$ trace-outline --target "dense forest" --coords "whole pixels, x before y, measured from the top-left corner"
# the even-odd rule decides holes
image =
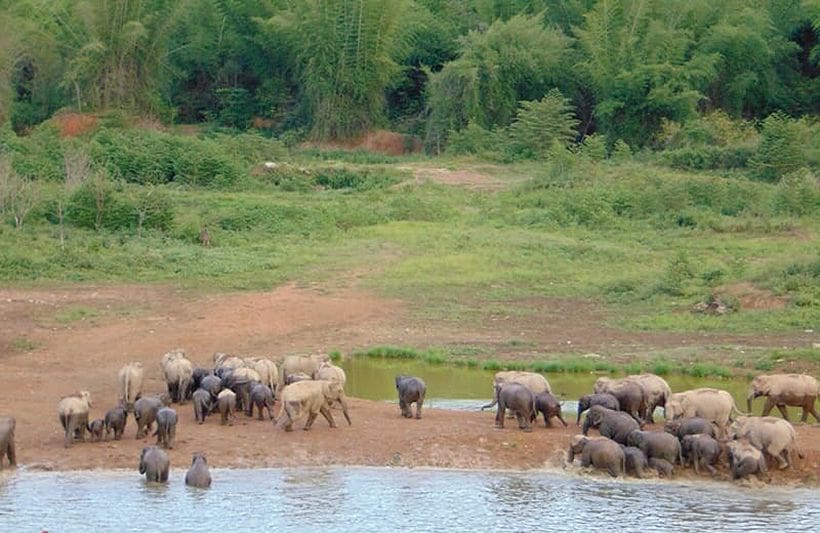
[[[83,112],[116,109],[155,117],[166,123],[209,123],[241,130],[254,126],[291,141],[347,138],[377,127],[419,136],[429,151],[501,151],[504,158],[538,157],[558,142],[576,142],[597,133],[610,151],[618,141],[632,148],[667,148],[679,126],[717,110],[721,119],[763,120],[816,114],[820,103],[820,3],[816,0],[411,0],[0,0],[0,120],[21,134],[62,108]]]

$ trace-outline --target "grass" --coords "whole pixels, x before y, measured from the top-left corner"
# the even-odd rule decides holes
[[[10,349],[13,351],[22,352],[26,352],[31,351],[38,347],[38,343],[32,340],[25,337],[15,337],[10,343]]]
[[[73,306],[75,307],[70,307],[59,312],[55,315],[55,321],[62,323],[68,323],[78,321],[82,321],[88,319],[92,319],[99,316],[99,311],[94,309],[82,306]]]

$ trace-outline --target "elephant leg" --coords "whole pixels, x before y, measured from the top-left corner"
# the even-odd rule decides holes
[[[784,404],[778,404],[776,405],[781,414],[786,421],[790,421],[789,418],[787,410]]]
[[[812,399],[811,402],[808,407],[808,411],[812,414],[816,421],[816,422],[820,423],[820,417],[819,417],[814,405],[815,401],[816,400]]]
[[[335,421],[329,408],[325,404],[320,408],[320,412],[328,422],[331,428],[337,427]]]
[[[504,428],[504,420],[506,413],[506,409],[499,402],[499,406],[497,410],[496,418],[495,423],[495,427],[502,429]]]
[[[424,396],[420,397],[416,403],[416,414],[415,418],[417,419],[421,419],[421,413],[422,407],[424,400]]]
[[[607,468],[608,473],[613,477],[617,478],[619,474],[619,470],[616,465],[612,464],[609,464]]]
[[[16,466],[16,451],[14,441],[10,440],[7,445],[7,455],[10,466]]]
[[[306,422],[306,423],[303,429],[306,431],[310,429],[313,423],[318,415],[319,414],[315,412],[311,412],[308,416]]]
[[[562,415],[559,410],[559,412],[557,415],[558,418],[566,429],[568,426],[567,422],[563,419]]]
[[[775,400],[770,397],[767,396],[763,411],[761,416],[768,416],[775,405]]]
[[[408,412],[409,410],[407,404],[404,399],[405,398],[400,398],[399,402],[400,406],[401,416],[406,417],[404,418],[409,418],[409,414]]]
[[[67,421],[65,429],[64,442],[64,447],[68,448],[72,445],[74,436],[74,432],[71,423]]]

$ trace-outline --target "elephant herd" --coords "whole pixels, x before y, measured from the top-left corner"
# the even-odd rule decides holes
[[[581,434],[572,437],[568,453],[569,464],[579,455],[583,466],[605,470],[613,476],[628,474],[643,478],[650,469],[665,477],[672,477],[676,466],[692,466],[698,475],[703,469],[715,476],[716,466],[724,454],[733,479],[745,478],[752,474],[767,478],[767,457],[775,461],[780,469],[791,467],[793,453],[803,457],[797,446],[795,431],[788,419],[787,406],[802,407],[801,422],[806,423],[809,413],[820,423],[814,402],[820,392],[816,378],[800,374],[760,375],[751,382],[747,399],[747,410],[755,398],[765,396],[767,400],[761,417],[750,416],[738,410],[731,395],[723,390],[703,388],[673,393],[664,379],[652,374],[639,374],[620,379],[598,378],[592,392],[579,398],[576,424],[580,425],[582,414],[586,412]],[[493,384],[493,401],[481,409],[497,406],[495,428],[503,428],[507,409],[516,418],[520,429],[529,432],[539,413],[543,413],[546,426],[550,426],[549,417],[556,416],[566,426],[560,414],[560,406],[544,376],[532,372],[506,371],[496,373]],[[644,431],[645,424],[654,424],[654,411],[662,407],[666,421],[663,431]],[[773,407],[780,409],[783,419],[768,416]],[[589,436],[589,429],[596,429],[599,436]]]

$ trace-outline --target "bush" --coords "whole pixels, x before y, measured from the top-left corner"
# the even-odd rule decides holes
[[[498,142],[496,134],[490,131],[473,122],[469,122],[466,127],[459,131],[452,131],[449,136],[446,152],[455,155],[471,154],[487,156],[498,152]]]
[[[815,212],[820,204],[820,181],[807,169],[803,169],[784,175],[777,187],[773,200],[774,204],[774,210],[778,213],[797,216],[802,216]]]
[[[45,125],[35,129],[30,135],[8,139],[8,149],[14,153],[13,166],[20,175],[30,179],[39,179],[51,181],[59,181],[64,178],[63,151],[57,129],[50,125]]]
[[[699,147],[687,147],[664,152],[660,157],[663,163],[675,168],[695,170],[709,170],[722,169],[745,168],[754,152],[752,148],[744,147],[697,146]]]
[[[806,148],[809,144],[809,128],[805,122],[792,119],[777,111],[764,120],[761,132],[761,142],[755,155],[750,161],[750,165],[756,178],[767,181],[778,181],[782,176],[796,171],[809,164]]]

